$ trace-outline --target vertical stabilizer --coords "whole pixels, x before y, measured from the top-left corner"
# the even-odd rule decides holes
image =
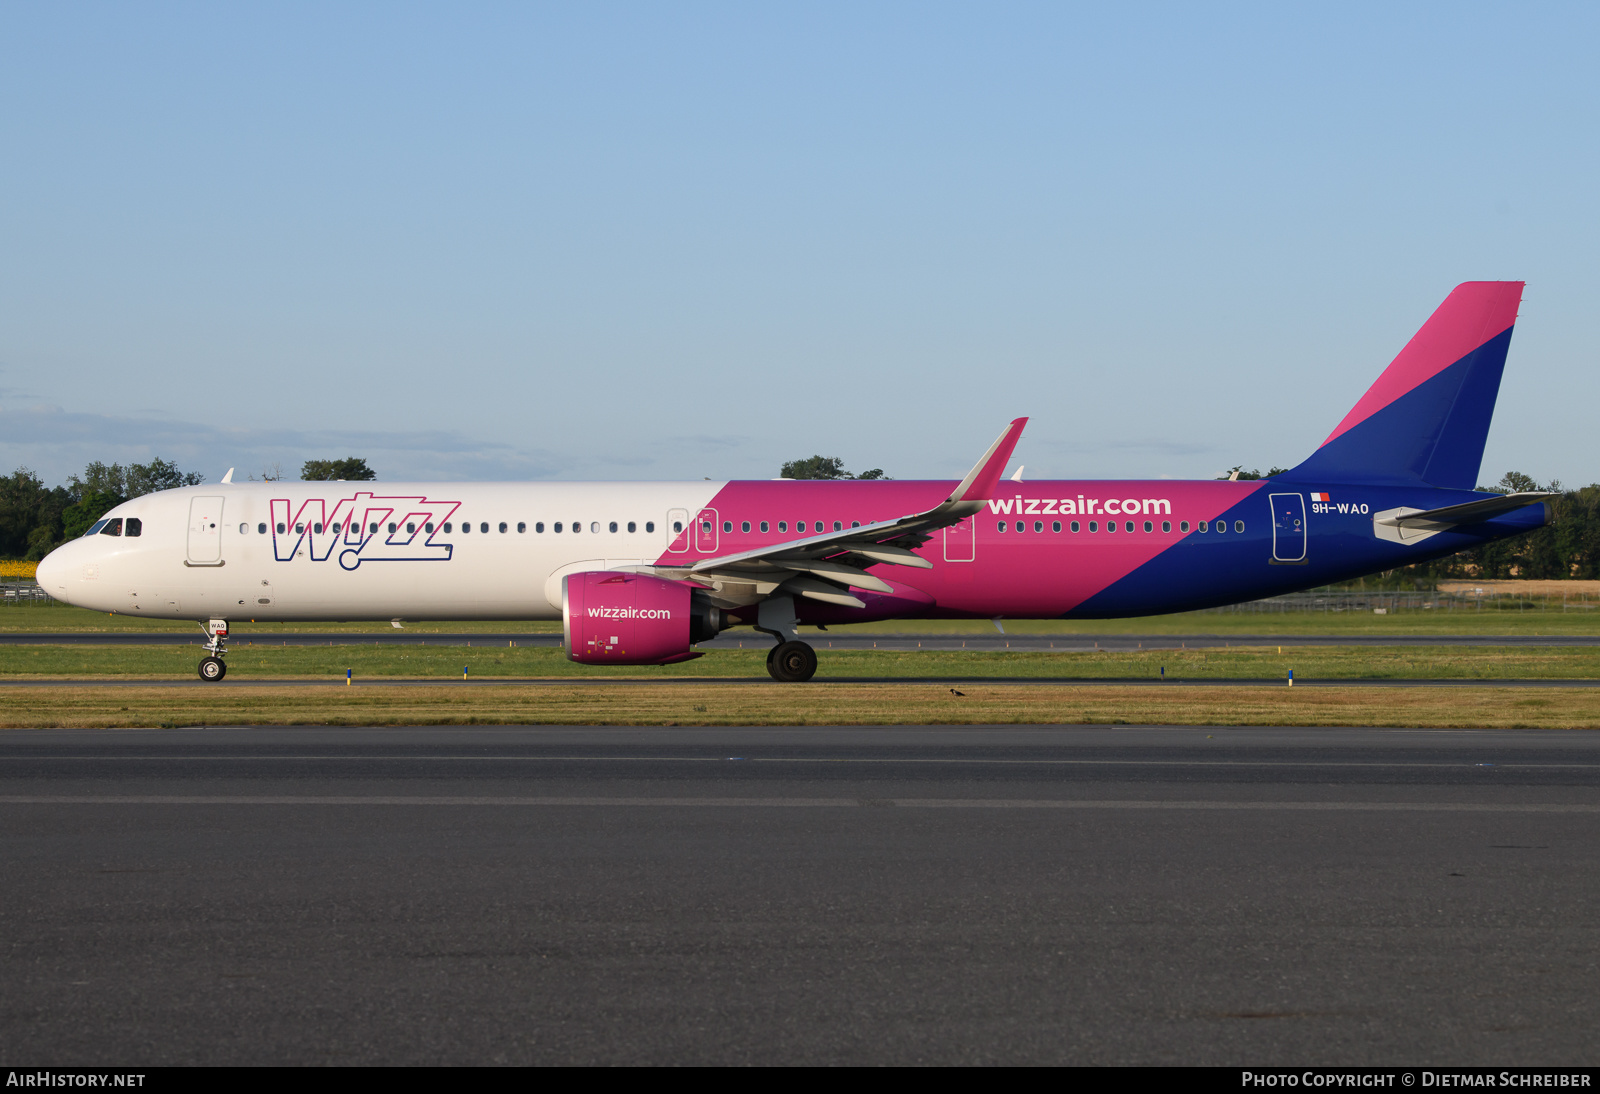
[[[1524,282],[1468,282],[1457,286],[1315,453],[1282,478],[1337,482],[1370,482],[1470,489],[1475,485]]]

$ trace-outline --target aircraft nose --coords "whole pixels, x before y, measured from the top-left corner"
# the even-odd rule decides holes
[[[66,601],[68,564],[64,558],[64,546],[53,551],[37,565],[36,580],[45,593],[56,599]]]

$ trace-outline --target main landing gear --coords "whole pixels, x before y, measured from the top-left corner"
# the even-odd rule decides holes
[[[760,602],[755,629],[776,638],[778,644],[768,653],[767,666],[770,676],[781,682],[803,682],[811,679],[817,670],[817,657],[812,647],[798,639],[796,615],[792,596],[768,597]]]
[[[220,681],[226,676],[226,666],[223,659],[226,654],[226,641],[228,634],[228,625],[226,620],[212,619],[207,626],[208,642],[203,645],[204,649],[210,651],[210,655],[201,660],[198,667],[198,674],[202,680],[210,682]]]
[[[769,652],[767,660],[768,671],[774,679],[783,682],[802,682],[810,680],[816,672],[818,663],[816,654],[812,646],[800,641],[792,640],[780,643]]]

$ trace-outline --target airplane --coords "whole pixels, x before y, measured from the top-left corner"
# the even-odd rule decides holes
[[[497,483],[252,482],[211,484],[158,492],[123,503],[38,565],[38,582],[55,599],[98,611],[199,622],[207,637],[200,678],[223,680],[230,623],[287,621],[562,620],[566,657],[586,665],[667,665],[703,655],[696,645],[731,627],[748,626],[773,638],[767,670],[779,682],[812,679],[818,659],[798,627],[900,619],[1114,618],[1190,611],[1315,587],[1442,556],[1541,527],[1551,519],[1548,491],[1490,495],[1474,490],[1524,282],[1467,282],[1456,287],[1324,442],[1294,469],[1261,480],[1022,480],[1003,476],[1027,419],[1013,420],[960,482],[905,480]]]

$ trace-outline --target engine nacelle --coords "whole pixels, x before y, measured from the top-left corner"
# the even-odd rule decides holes
[[[581,663],[627,665],[667,664],[702,656],[689,648],[695,642],[712,636],[721,628],[720,612],[696,605],[690,587],[647,575],[610,571],[591,571],[571,574],[563,578],[563,617],[565,646],[568,659]]]

